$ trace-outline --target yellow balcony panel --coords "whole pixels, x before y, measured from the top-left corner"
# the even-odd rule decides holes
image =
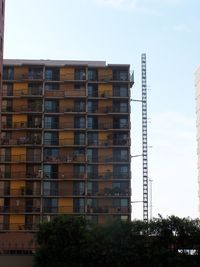
[[[113,72],[112,74],[112,69],[110,68],[111,69],[107,68],[106,69],[104,68],[100,69],[98,71],[98,76],[100,81],[106,81],[104,82],[112,80]]]
[[[99,84],[98,89],[98,96],[100,97],[107,98],[105,97],[110,97],[112,96],[112,92],[113,90],[112,85],[108,84]]]
[[[14,78],[15,80],[26,79],[28,76],[28,67],[26,67],[18,66],[20,67],[16,66],[14,68]]]
[[[10,215],[10,230],[22,230],[24,229],[25,221],[25,216],[23,215]]]
[[[74,80],[74,68],[70,67],[62,67],[64,68],[60,68],[60,80],[63,81],[67,81]]]
[[[28,83],[14,83],[13,88],[13,96],[22,96],[20,95],[24,94],[28,92]]]
[[[71,198],[60,198],[58,202],[58,209],[59,213],[64,214],[68,214],[73,212],[73,199]]]

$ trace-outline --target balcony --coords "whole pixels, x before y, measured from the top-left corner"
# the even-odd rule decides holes
[[[3,163],[19,163],[34,162],[34,163],[37,162],[41,162],[41,155],[35,156],[29,155],[31,156],[27,155],[11,155],[13,156],[9,155],[8,156],[6,155],[1,155],[0,158],[0,162]]]
[[[27,206],[23,205],[15,206],[7,206],[3,205],[5,206],[0,206],[0,214],[7,214],[11,213],[16,214],[20,214],[31,213],[35,213],[39,214],[40,212],[40,207]]]
[[[130,173],[125,172],[123,173],[114,173],[109,170],[105,172],[92,173],[88,173],[88,179],[95,180],[103,180],[101,181],[108,180],[119,180],[130,179]]]
[[[5,231],[27,231],[34,231],[38,230],[39,224],[34,224],[26,223],[28,224],[20,223],[0,223],[0,232]],[[18,245],[11,247],[13,246],[6,247],[6,246],[2,248],[3,250],[8,251],[12,251],[12,250],[16,252],[17,250],[22,251],[26,251],[26,253],[30,250],[31,255],[33,250],[34,251],[35,250],[34,246],[30,245],[29,247],[25,247],[22,243],[22,247],[16,246]]]
[[[11,197],[28,196],[39,196],[41,195],[40,188],[34,189],[22,187],[18,189],[9,189],[3,190],[5,191],[0,194],[0,197],[6,197],[10,196]]]
[[[5,113],[38,113],[42,112],[42,104],[39,106],[29,106],[31,107],[26,106],[6,107],[2,107],[2,112]]]
[[[42,97],[42,90],[44,89],[40,88],[35,87],[37,88],[32,87],[32,88],[17,90],[16,89],[13,93],[13,90],[11,91],[3,89],[3,97],[13,97],[11,98],[18,97]]]
[[[130,192],[128,188],[126,189],[122,189],[115,187],[112,188],[106,187],[100,190],[96,190],[88,191],[88,196],[94,196],[105,197],[103,196],[111,197],[128,196],[130,195]]]
[[[21,137],[16,139],[2,138],[1,138],[0,142],[1,146],[6,146],[4,147],[11,146],[22,146],[20,145],[26,146],[39,145],[43,144],[41,142],[41,138],[39,137],[29,137],[23,136]]]
[[[6,179],[6,180],[10,179],[17,180],[15,179],[20,180],[24,180],[29,179],[27,180],[34,179],[39,179],[43,178],[41,176],[41,172],[39,169],[38,171],[30,172],[32,173],[22,171],[14,172],[5,172],[1,171],[0,174],[0,178],[2,179]]]
[[[85,144],[85,140],[81,140],[81,142],[77,142],[76,140],[72,139],[44,139],[44,145],[49,146],[63,146],[61,147],[70,146],[84,146]]]
[[[14,76],[14,80],[32,80],[30,81],[35,80],[43,80],[43,74],[42,69],[41,71],[35,72],[35,71],[27,73],[15,74]]]
[[[115,214],[125,214],[130,213],[130,208],[128,207],[123,207],[117,206],[119,207],[109,206],[100,205],[96,206],[89,206],[88,204],[87,209],[87,213],[99,214],[100,212],[100,214],[104,213]]]
[[[2,128],[8,130],[14,130],[29,129],[41,129],[42,127],[42,123],[33,123],[25,121],[20,121],[22,122],[7,123],[3,122],[2,124]]]
[[[86,161],[86,160],[84,155],[72,155],[74,154],[70,155],[70,154],[66,156],[61,155],[55,156],[48,155],[44,157],[44,162],[47,163],[85,163]]]
[[[87,160],[88,163],[116,163],[129,162],[129,158],[127,157],[122,157],[108,156],[104,155],[106,156],[96,157],[88,157]]]
[[[116,139],[110,140],[112,139],[109,139],[105,140],[88,140],[88,141],[87,145],[90,146],[104,147],[111,146],[129,146],[130,144],[130,143],[129,139]]]

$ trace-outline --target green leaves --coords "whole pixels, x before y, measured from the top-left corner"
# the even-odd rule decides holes
[[[79,217],[59,216],[51,222],[40,225],[39,231],[36,235],[36,239],[38,244],[38,249],[35,255],[34,267],[113,267],[130,266],[137,267],[188,266],[196,267],[200,265],[200,257],[199,253],[200,245],[200,224],[199,220],[192,220],[188,218],[181,219],[175,216],[172,216],[165,219],[161,217],[154,219],[148,223],[141,221],[126,222],[116,221],[103,226],[93,225],[88,222],[83,218]],[[178,253],[178,249],[195,249],[198,255],[192,256]]]

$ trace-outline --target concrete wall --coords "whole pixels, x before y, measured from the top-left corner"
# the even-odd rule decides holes
[[[32,267],[33,263],[33,256],[31,255],[0,255],[0,266],[3,267]]]

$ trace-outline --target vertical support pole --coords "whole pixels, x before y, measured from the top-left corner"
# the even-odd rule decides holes
[[[148,153],[147,134],[147,90],[146,71],[146,55],[144,52],[141,56],[142,85],[142,136],[143,162],[143,220],[147,222],[148,220]]]

